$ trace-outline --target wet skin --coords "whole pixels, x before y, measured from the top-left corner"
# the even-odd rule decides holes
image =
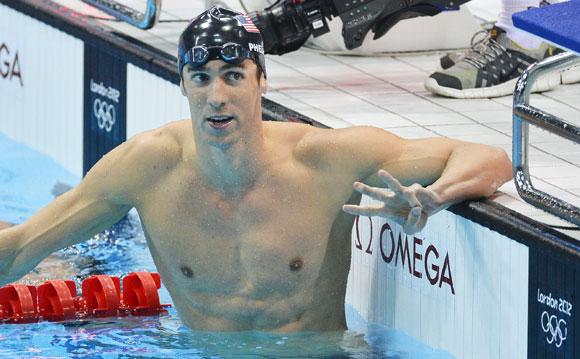
[[[345,203],[358,204],[361,192],[376,196],[385,204],[377,208],[346,207],[349,212],[364,211],[393,218],[412,230],[418,230],[427,216],[456,201],[490,194],[512,174],[506,154],[490,147],[445,139],[405,140],[377,128],[361,127],[338,130],[324,130],[299,124],[262,122],[260,101],[267,84],[263,77],[258,81],[254,63],[247,61],[236,67],[215,59],[200,69],[185,68],[181,87],[190,104],[191,120],[178,121],[135,136],[105,156],[91,170],[79,186],[63,195],[23,224],[0,232],[0,284],[19,279],[51,252],[86,239],[111,225],[134,207],[138,210],[154,261],[184,323],[193,329],[219,331],[260,330],[271,331],[338,330],[345,328],[344,298],[350,261],[350,233],[355,217],[342,211]],[[420,183],[403,189],[388,181],[397,191],[385,193],[352,182],[358,181],[385,187],[376,172],[382,167],[406,185]]]
[[[343,329],[345,325],[343,310],[346,279],[349,267],[350,231],[354,217],[341,213],[341,207],[352,195],[352,178],[345,176],[329,179],[326,172],[298,159],[305,154],[292,153],[292,146],[268,149],[270,165],[255,179],[250,188],[239,192],[223,193],[206,183],[201,175],[192,171],[190,162],[174,160],[177,165],[146,194],[137,205],[155,262],[183,320],[192,328],[218,330],[248,330],[253,329],[286,331]],[[289,142],[284,139],[290,135],[302,137],[309,127],[283,124],[265,124],[266,132],[279,137],[277,143]],[[174,124],[176,138],[189,132],[190,122]],[[330,194],[319,191],[322,186],[330,186],[336,189]]]
[[[163,219],[158,216],[159,206],[150,209],[147,203],[160,203],[165,196],[168,211],[179,224],[170,226],[176,230],[167,241],[151,246],[157,258],[167,258],[158,262],[158,267],[182,317],[191,327],[221,330],[273,329],[283,331],[310,329],[343,329],[345,325],[343,310],[347,275],[349,267],[349,231],[354,218],[341,212],[340,208],[352,195],[352,177],[335,177],[329,181],[329,174],[317,163],[312,161],[313,146],[304,141],[311,129],[306,126],[292,126],[284,124],[261,124],[260,86],[265,87],[264,79],[258,84],[254,65],[247,61],[241,66],[232,66],[219,61],[213,61],[201,69],[186,68],[182,88],[190,103],[194,144],[188,130],[189,122],[176,124],[175,138],[182,151],[190,151],[185,158],[195,158],[202,169],[194,174],[187,163],[181,171],[190,173],[185,182],[183,176],[170,177],[164,188],[171,188],[174,196],[167,198],[165,193],[149,198],[140,213],[146,225],[148,238],[156,237],[155,228],[163,227]],[[208,121],[213,115],[231,119],[225,125]],[[323,195],[319,189],[325,185],[344,189]],[[171,257],[182,269],[160,263],[169,263]]]

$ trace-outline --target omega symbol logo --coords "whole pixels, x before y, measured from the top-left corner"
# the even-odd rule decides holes
[[[562,344],[567,338],[567,322],[563,319],[559,319],[554,315],[549,315],[545,310],[541,316],[541,322],[542,330],[547,334],[546,339],[549,344],[555,343],[556,348],[560,348]]]
[[[98,127],[102,130],[105,130],[106,132],[110,132],[115,124],[116,120],[116,115],[114,105],[110,104],[103,100],[97,98],[94,101],[93,107],[93,111],[94,115],[97,120]]]

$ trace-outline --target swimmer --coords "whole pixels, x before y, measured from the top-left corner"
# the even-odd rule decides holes
[[[325,331],[346,329],[344,301],[350,263],[351,231],[356,215],[382,216],[399,222],[408,234],[422,229],[429,216],[459,201],[487,196],[511,178],[511,164],[504,151],[487,146],[442,138],[407,140],[377,128],[357,127],[342,129],[323,129],[301,124],[262,121],[261,96],[267,89],[266,71],[260,33],[242,15],[226,9],[214,7],[195,18],[182,33],[179,42],[180,88],[189,101],[191,117],[133,137],[104,156],[88,173],[80,184],[56,199],[25,222],[0,232],[0,286],[18,280],[52,252],[83,241],[111,226],[134,207],[138,212],[155,264],[183,322],[194,330],[225,331]],[[359,206],[362,192],[383,202],[380,206]]]

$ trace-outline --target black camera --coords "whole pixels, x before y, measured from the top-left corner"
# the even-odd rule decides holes
[[[340,17],[343,23],[342,34],[346,48],[352,49],[360,46],[369,30],[373,30],[375,39],[379,38],[400,20],[420,16],[431,16],[446,10],[456,10],[469,0],[279,0],[262,11],[256,11],[248,14],[256,25],[261,31],[266,53],[280,55],[297,49],[302,46],[311,34],[316,37],[329,31],[327,21],[333,17]]]

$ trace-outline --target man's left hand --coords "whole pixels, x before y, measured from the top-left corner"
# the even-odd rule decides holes
[[[355,182],[353,188],[358,192],[381,202],[379,206],[344,205],[343,210],[350,214],[368,216],[380,216],[393,220],[402,226],[404,231],[408,234],[413,234],[419,231],[425,226],[428,216],[435,213],[442,208],[442,202],[439,196],[433,191],[418,184],[414,184],[408,187],[404,186],[387,172],[381,169],[378,173],[379,178],[385,183],[388,188],[384,188],[372,187],[360,182]]]

